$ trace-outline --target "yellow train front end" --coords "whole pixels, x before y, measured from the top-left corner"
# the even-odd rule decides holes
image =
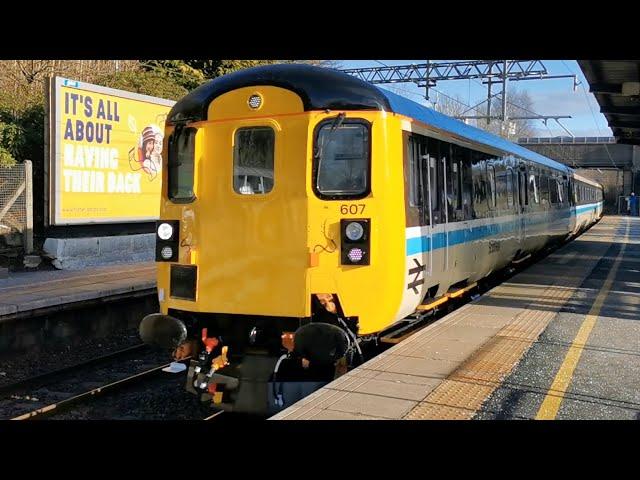
[[[249,70],[216,87],[202,86],[176,105],[169,116],[163,171],[162,213],[157,225],[158,293],[161,311],[142,320],[141,335],[146,342],[171,346],[177,359],[191,356],[186,389],[219,406],[234,411],[271,412],[290,403],[339,374],[349,355],[362,355],[355,338],[383,330],[396,317],[402,298],[405,262],[404,176],[401,163],[390,165],[386,157],[402,158],[401,121],[374,102],[323,99],[321,93],[330,88],[315,67],[275,66]],[[287,81],[273,79],[279,75]]]

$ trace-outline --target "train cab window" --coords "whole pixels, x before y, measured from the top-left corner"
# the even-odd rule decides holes
[[[189,127],[187,128],[177,128],[170,136],[168,140],[168,196],[171,201],[178,203],[183,203],[193,201],[195,197],[194,190],[194,171],[196,128]]]
[[[370,189],[369,181],[370,157],[370,126],[362,120],[338,120],[332,119],[321,123],[316,133],[314,157],[316,171],[315,190],[322,197],[340,197],[361,198],[367,195]]]
[[[234,190],[238,193],[247,195],[266,194],[272,190],[274,183],[274,160],[275,132],[271,127],[252,127],[240,128],[235,132],[234,151],[234,163],[233,182]]]

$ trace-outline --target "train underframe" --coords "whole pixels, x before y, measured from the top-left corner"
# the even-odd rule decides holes
[[[343,374],[351,367],[365,361],[365,353],[371,350],[367,343],[375,337],[358,337],[358,317],[345,317],[342,313],[337,294],[312,295],[312,316],[307,318],[266,317],[192,312],[170,309],[167,315],[153,314],[144,318],[140,327],[141,336],[145,343],[172,348],[174,360],[189,360],[186,384],[187,391],[199,396],[200,400],[223,410],[261,415],[270,415],[294,403]]]

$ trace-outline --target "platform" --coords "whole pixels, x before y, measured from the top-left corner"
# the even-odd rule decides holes
[[[64,307],[65,305],[142,292],[152,292],[156,287],[156,266],[154,261],[87,268],[82,270],[68,271],[64,270],[11,272],[8,278],[0,279],[0,321],[23,316],[29,316],[41,311]]]
[[[312,419],[534,419],[640,419],[640,251],[640,217],[606,217],[582,236],[483,295],[429,326],[273,417],[277,420]]]

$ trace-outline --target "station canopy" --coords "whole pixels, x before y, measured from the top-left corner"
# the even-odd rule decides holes
[[[640,60],[578,60],[579,65],[583,72],[589,84],[590,90],[594,95],[600,106],[600,110],[605,116],[617,142],[623,144],[640,145]]]

